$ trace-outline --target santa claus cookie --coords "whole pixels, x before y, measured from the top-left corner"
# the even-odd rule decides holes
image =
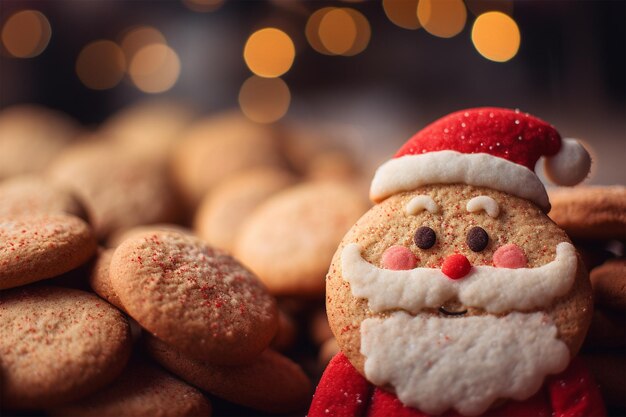
[[[546,191],[532,169],[540,156],[546,156],[546,170],[557,183],[572,185],[586,177],[590,163],[589,155],[576,140],[562,139],[552,126],[526,113],[498,108],[481,108],[457,112],[438,120],[411,138],[394,157],[377,170],[371,188],[371,198],[377,204],[348,231],[335,255],[327,277],[327,308],[330,324],[341,351],[328,365],[316,393],[308,416],[430,416],[604,415],[604,408],[597,389],[583,365],[575,359],[589,324],[593,307],[588,275],[567,235],[545,216],[550,207]]]

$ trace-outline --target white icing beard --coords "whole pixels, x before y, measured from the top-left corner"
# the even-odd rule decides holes
[[[500,398],[525,400],[538,391],[546,375],[563,371],[569,362],[569,349],[558,337],[558,330],[548,315],[541,312],[526,313],[514,312],[500,317],[492,315],[461,317],[442,317],[423,314],[415,316],[401,310],[385,318],[369,318],[361,323],[361,352],[365,358],[364,372],[368,380],[378,386],[391,385],[402,403],[430,414],[440,414],[452,408],[464,415],[475,416],[485,412],[495,400]],[[553,301],[570,290],[575,280],[577,265],[576,251],[571,244],[564,242],[557,245],[555,259],[542,267],[510,269],[475,265],[464,279],[451,280],[436,268],[415,268],[411,270],[390,270],[378,268],[362,258],[358,244],[347,244],[342,253],[342,276],[350,285],[353,296],[367,299],[369,307],[374,313],[395,309],[406,310],[414,314],[425,308],[437,308],[455,297],[465,306],[483,308],[486,312],[500,314],[512,311],[527,311],[550,306]]]
[[[464,415],[475,416],[485,412],[494,401],[499,398],[522,400],[529,398],[540,388],[546,375],[564,371],[569,361],[569,351],[566,345],[557,338],[557,328],[545,313],[512,313],[500,318],[492,315],[448,318],[422,315],[412,316],[404,312],[394,312],[388,319],[372,318],[364,320],[361,325],[361,352],[366,358],[364,368],[367,379],[374,384],[381,386],[387,384],[393,386],[399,399],[404,405],[416,408],[429,414],[438,415],[452,408]]]

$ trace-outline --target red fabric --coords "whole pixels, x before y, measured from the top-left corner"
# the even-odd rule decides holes
[[[344,417],[433,417],[416,409],[404,406],[395,395],[373,386],[358,373],[342,352],[335,356],[326,369],[318,386],[308,416],[312,417],[331,416]],[[503,405],[487,411],[482,417],[605,417],[606,413],[600,393],[589,372],[579,359],[575,358],[566,371],[556,376],[550,377],[542,389],[532,397],[524,401],[507,401]],[[453,411],[449,411],[439,417],[464,417]]]
[[[308,416],[313,417],[349,417],[364,416],[371,394],[373,386],[357,372],[344,354],[340,352],[332,359],[324,372],[315,392]]]
[[[566,371],[550,379],[548,384],[550,393],[551,401],[554,412],[554,417],[588,417],[605,416],[606,412],[602,398],[597,385],[593,379],[589,371],[580,358],[575,358]]]
[[[554,127],[543,121],[527,113],[506,109],[488,107],[463,110],[448,115],[434,122],[423,129],[406,142],[394,157],[419,154],[435,151],[452,150],[464,153],[487,153],[523,165],[532,170],[541,156],[553,156],[559,151],[561,144],[561,137]]]

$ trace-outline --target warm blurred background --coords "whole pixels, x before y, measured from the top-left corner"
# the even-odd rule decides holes
[[[350,139],[339,133],[354,151],[372,158],[371,168],[387,158],[407,138],[429,121],[459,108],[488,105],[518,107],[554,123],[564,135],[582,138],[591,148],[598,161],[590,183],[625,183],[626,173],[620,164],[626,152],[625,128],[625,2],[621,1],[402,0],[368,1],[303,1],[289,0],[243,1],[201,0],[139,1],[57,0],[53,1],[1,0],[0,107],[29,101],[61,110],[93,127],[115,112],[142,98],[165,97],[185,102],[201,114],[236,106],[254,121],[271,122],[293,118],[328,124],[338,124],[350,131]]]

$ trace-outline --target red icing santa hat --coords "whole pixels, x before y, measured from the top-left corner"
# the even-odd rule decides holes
[[[530,200],[547,212],[550,206],[545,187],[534,172],[535,163],[541,156],[545,156],[545,172],[552,181],[559,185],[575,185],[587,176],[591,162],[590,156],[580,143],[573,139],[562,139],[554,127],[535,117],[521,111],[498,108],[475,108],[453,113],[434,122],[416,134],[403,145],[393,158],[378,168],[371,185],[370,196],[374,202],[379,202],[390,196],[399,192],[412,190],[422,185],[459,183],[492,188]]]

